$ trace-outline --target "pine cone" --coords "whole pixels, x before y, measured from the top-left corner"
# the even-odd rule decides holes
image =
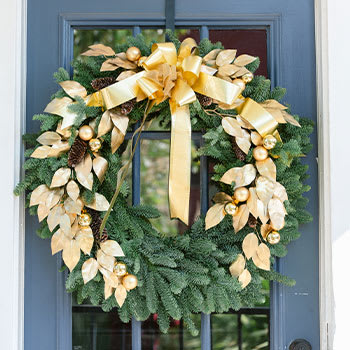
[[[120,112],[124,115],[128,115],[133,109],[136,103],[136,99],[134,99],[129,101],[128,101],[120,105]]]
[[[77,136],[69,152],[68,157],[68,166],[73,168],[80,163],[83,159],[85,155],[87,148],[87,143],[78,137]]]
[[[92,219],[90,226],[92,230],[94,238],[99,242],[102,243],[108,239],[108,235],[107,230],[105,227],[101,236],[100,233],[100,228],[102,221],[101,216],[100,218],[99,212],[89,208],[86,208],[87,212],[91,215],[91,219]]]
[[[246,157],[246,155],[239,147],[236,142],[235,137],[232,137],[232,146],[237,159],[242,160],[240,161],[245,161]]]
[[[97,90],[97,91],[102,89],[106,87],[115,83],[116,79],[113,77],[105,77],[101,78],[97,78],[95,79],[91,82],[91,86],[93,87],[93,89]]]
[[[249,214],[248,223],[249,227],[254,228],[255,228],[257,224],[257,220],[251,213]]]
[[[196,95],[198,100],[201,105],[205,107],[209,106],[213,103],[213,99],[210,97],[197,93]]]

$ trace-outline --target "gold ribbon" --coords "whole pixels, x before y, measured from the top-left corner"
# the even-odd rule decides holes
[[[202,64],[202,58],[197,55],[197,44],[192,38],[187,38],[182,43],[177,53],[174,43],[160,43],[152,45],[152,53],[141,63],[144,70],[88,96],[87,101],[88,106],[102,106],[107,109],[113,108],[123,103],[135,98],[139,101],[146,98],[158,104],[164,100],[169,99],[172,121],[169,179],[169,201],[171,218],[178,218],[188,225],[191,169],[191,128],[189,104],[196,100],[195,92],[205,95],[223,103],[230,105],[235,101],[244,88],[209,74]]]

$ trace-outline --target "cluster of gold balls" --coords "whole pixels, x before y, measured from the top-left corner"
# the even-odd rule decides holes
[[[125,263],[121,262],[116,262],[113,270],[117,277],[122,278],[122,284],[127,290],[131,290],[137,287],[138,283],[138,280],[136,276],[127,272],[127,267]]]
[[[101,141],[97,138],[93,138],[94,136],[94,131],[89,125],[85,125],[81,127],[80,127],[78,132],[79,138],[85,141],[89,141],[89,146],[92,152],[98,152],[102,145]]]
[[[263,138],[262,142],[262,146],[258,146],[254,148],[253,152],[253,156],[256,161],[262,161],[268,158],[268,150],[270,150],[274,148],[277,142],[277,139],[272,135],[267,135]]]

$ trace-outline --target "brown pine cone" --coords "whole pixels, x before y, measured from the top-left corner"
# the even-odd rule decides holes
[[[196,94],[197,98],[200,104],[205,107],[209,106],[213,103],[213,99],[210,97],[197,93]]]
[[[254,228],[255,228],[257,224],[257,220],[251,213],[249,214],[248,223],[249,227]]]
[[[91,83],[91,87],[92,86],[94,90],[100,90],[106,87],[115,83],[116,81],[117,80],[113,77],[105,77],[103,78],[98,78],[94,79]]]
[[[99,242],[101,243],[107,240],[108,239],[108,235],[107,230],[105,227],[101,236],[100,233],[100,228],[102,221],[101,216],[100,218],[99,212],[89,208],[86,208],[87,211],[90,215],[92,220],[90,226],[92,230],[94,238]]]
[[[128,101],[120,105],[120,112],[124,115],[128,115],[133,109],[136,103],[136,99],[134,99],[129,101]]]
[[[233,149],[237,159],[242,160],[240,161],[245,161],[246,157],[246,155],[239,147],[236,142],[235,137],[232,137],[232,141],[231,139]]]
[[[78,137],[77,136],[69,152],[68,157],[68,166],[73,168],[80,163],[83,159],[85,155],[87,148],[87,143]]]

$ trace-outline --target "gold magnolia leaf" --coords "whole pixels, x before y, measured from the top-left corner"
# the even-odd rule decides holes
[[[231,76],[235,74],[235,73],[241,69],[241,67],[239,67],[233,64],[226,64],[218,68],[218,74],[224,76]]]
[[[255,131],[252,131],[251,134],[251,139],[252,143],[256,146],[259,146],[263,144],[263,139],[260,134]]]
[[[65,214],[60,217],[60,223],[59,221],[60,226],[60,230],[68,237],[71,239],[73,238],[72,234],[71,233],[71,224],[69,216],[66,214]]]
[[[245,66],[250,63],[256,60],[257,57],[255,57],[245,54],[239,56],[235,59],[234,64],[241,67]]]
[[[71,112],[68,108],[73,102],[72,98],[66,97],[62,97],[64,98],[56,98],[49,103],[46,107],[44,111],[44,112],[58,115],[62,117],[63,119],[61,129],[65,129],[73,125],[76,119],[77,115],[73,112]]]
[[[53,234],[53,235],[51,239],[51,247],[52,255],[53,255],[62,250],[68,245],[69,245],[71,240],[59,229]]]
[[[242,129],[240,125],[235,118],[228,117],[224,117],[223,119],[222,117],[222,126],[226,133],[232,136],[237,137],[243,137],[244,135]]]
[[[117,302],[120,307],[122,307],[127,296],[127,291],[125,287],[121,284],[119,284],[116,288],[115,293],[115,297]]]
[[[78,198],[75,202],[72,198],[69,197],[65,199],[64,203],[64,207],[67,213],[70,214],[75,214],[80,215],[83,207],[83,204],[81,200],[79,199]]]
[[[207,230],[215,226],[221,222],[225,216],[224,209],[225,204],[219,203],[218,203],[209,208],[206,215],[205,222],[206,230]]]
[[[274,109],[285,110],[289,108],[280,103],[276,100],[272,99],[268,99],[263,102],[260,103],[261,106],[265,108],[272,108]]]
[[[108,279],[104,276],[103,276],[105,284],[104,287],[104,292],[105,300],[107,300],[113,293],[113,287],[108,283]]]
[[[39,147],[35,149],[35,150],[31,155],[30,157],[32,158],[43,159],[47,158],[51,150],[51,147],[49,146],[39,146]]]
[[[46,131],[37,138],[37,140],[40,144],[48,146],[53,144],[61,140],[61,136],[57,133],[52,131]]]
[[[121,81],[135,74],[136,74],[136,72],[132,70],[126,70],[119,74],[116,80],[119,81]]]
[[[119,281],[118,277],[112,272],[100,266],[99,269],[104,278],[104,281],[113,288],[115,288],[120,284]]]
[[[255,167],[251,164],[244,165],[246,166],[232,168],[225,172],[225,173],[220,180],[222,182],[228,184],[232,184],[230,183],[235,182],[235,186],[234,188],[242,187],[248,185],[255,179],[256,175],[256,171]]]
[[[58,121],[60,122],[57,125],[56,132],[66,139],[68,139],[71,135],[71,129],[70,127],[63,129],[62,128],[62,121]]]
[[[108,71],[113,71],[119,68],[130,69],[134,69],[138,66],[136,64],[130,61],[126,60],[123,59],[119,57],[115,57],[115,58],[108,59],[104,62],[103,63],[100,70],[101,72]]]
[[[102,44],[97,44],[89,46],[89,50],[88,50],[81,54],[83,56],[102,56],[100,55],[109,56],[114,56],[115,54],[114,50],[111,48]]]
[[[48,187],[44,184],[42,184],[35,188],[31,194],[30,201],[30,206],[41,204],[44,204],[46,201],[46,199],[50,191]]]
[[[247,205],[250,213],[256,218],[258,218],[258,212],[257,203],[258,199],[256,191],[256,189],[252,187],[249,188],[249,193],[250,193],[247,201]]]
[[[268,234],[272,229],[269,224],[268,224],[264,223],[266,224],[261,225],[260,231],[262,238],[266,241],[267,236]]]
[[[39,221],[40,222],[48,216],[50,209],[44,204],[39,204],[38,208],[37,209],[37,213]]]
[[[109,207],[109,203],[106,198],[102,195],[98,193],[95,193],[94,201],[93,202],[88,204],[86,202],[85,205],[87,207],[93,209],[97,211],[107,211]]]
[[[246,129],[254,129],[250,123],[240,116],[238,115],[237,114],[236,119],[241,126]],[[243,103],[243,100],[242,101]]]
[[[92,190],[93,182],[93,176],[92,172],[89,173],[87,177],[85,177],[82,173],[78,172],[76,172],[77,179],[80,184],[91,191]]]
[[[209,75],[214,75],[217,71],[217,69],[212,67],[210,67],[206,65],[202,65],[200,69],[200,73],[201,72],[205,73]]]
[[[257,254],[260,259],[260,260],[265,261],[263,262],[269,261],[271,255],[270,250],[266,244],[262,243],[260,243],[256,251]]]
[[[114,127],[112,131],[111,140],[111,146],[112,154],[114,154],[123,142],[124,140],[124,134],[116,127]]]
[[[238,280],[241,284],[243,290],[251,281],[251,275],[250,273],[246,268],[241,274],[238,279]]]
[[[74,98],[77,96],[84,98],[87,96],[87,92],[85,88],[79,83],[76,81],[67,80],[59,83],[59,84],[63,89],[70,97]]]
[[[80,260],[80,249],[77,242],[74,239],[64,246],[62,256],[64,262],[71,272]]]
[[[249,70],[244,67],[240,67],[240,69],[236,71],[232,77],[240,77],[248,73],[252,73]]]
[[[205,63],[211,60],[215,60],[218,55],[222,50],[223,49],[214,49],[212,50],[207,54],[203,57],[203,62],[205,62]]]
[[[274,118],[277,122],[281,124],[285,124],[286,122],[284,118],[281,110],[279,109],[269,108],[265,108]]]
[[[87,176],[91,173],[92,167],[92,160],[90,154],[87,152],[84,157],[84,158],[80,163],[76,165],[75,169],[77,176],[79,172],[79,175],[82,177],[89,177]]]
[[[89,255],[93,246],[94,240],[92,229],[89,227],[83,227],[78,230],[78,231],[75,237],[76,241],[77,241],[80,248],[85,254]]]
[[[269,201],[268,206],[268,210],[271,222],[271,227],[272,225],[275,230],[279,230],[284,227],[285,209],[281,201],[277,198],[273,198]]]
[[[244,239],[242,243],[242,248],[245,255],[248,260],[255,254],[259,244],[258,238],[255,233],[249,233]]]
[[[52,179],[51,183],[50,188],[60,187],[66,184],[68,181],[71,175],[71,169],[69,168],[59,168],[55,173]]]
[[[259,198],[264,204],[266,207],[273,194],[275,185],[274,184],[271,180],[264,176],[260,176],[256,181],[256,188],[257,194]]]
[[[47,155],[48,159],[50,157],[59,157],[61,154],[66,152],[70,150],[71,147],[67,141],[58,141],[58,142],[52,145],[49,154]]]
[[[264,176],[273,181],[276,181],[276,166],[272,159],[269,157],[264,160],[260,161],[256,161],[255,166],[256,164],[257,169],[260,174],[260,175]]]
[[[113,256],[105,254],[101,249],[99,249],[96,254],[98,263],[104,268],[109,271],[112,272],[114,267],[115,259]]]
[[[108,163],[106,159],[100,156],[97,156],[93,161],[93,169],[100,182],[102,183],[104,179],[104,177],[108,168]]]
[[[291,115],[285,111],[282,111],[282,114],[286,122],[287,122],[295,126],[300,127],[301,127],[301,126],[297,120]]]
[[[237,50],[231,49],[226,49],[228,50],[223,50],[220,52],[218,54],[216,58],[216,65],[220,67],[221,66],[229,64],[234,60],[236,56]]]
[[[47,223],[50,231],[52,232],[53,230],[60,222],[61,217],[65,214],[65,212],[62,205],[55,205],[57,206],[53,207],[48,215],[47,219]]]
[[[232,202],[232,200],[233,200],[231,196],[223,192],[219,192],[214,195],[213,200],[216,203],[223,203]]]
[[[124,256],[123,250],[117,242],[113,240],[108,240],[100,244],[100,247],[104,253],[108,255],[121,257]]]
[[[225,80],[231,83],[232,81],[233,80],[229,77],[225,75],[222,75],[218,73],[216,76],[221,79]]]
[[[259,268],[268,271],[270,270],[270,260],[269,258],[264,260],[260,259],[260,258],[256,252],[252,257],[253,263]]]
[[[233,221],[233,225],[235,232],[236,233],[242,229],[246,224],[248,220],[249,216],[249,210],[247,205],[245,204],[243,204],[239,206],[239,207],[236,214],[232,216]]]
[[[275,184],[273,196],[278,198],[280,199],[282,203],[286,200],[288,200],[288,196],[286,190],[284,186],[278,182],[275,183]]]
[[[75,201],[78,199],[80,192],[79,187],[75,181],[74,180],[70,180],[72,181],[69,181],[66,187],[66,190],[69,197],[74,201]]]
[[[234,262],[230,265],[229,270],[231,275],[235,277],[238,277],[243,271],[245,267],[245,259],[243,255],[241,254],[239,254]]]
[[[82,266],[82,276],[85,284],[87,283],[94,278],[97,274],[99,266],[98,262],[93,258],[89,258],[91,259],[86,260]]]
[[[250,138],[250,133],[243,129],[242,130],[243,137],[236,137],[236,139],[235,140],[239,148],[246,154],[248,154],[251,145]]]
[[[49,210],[57,204],[60,200],[64,193],[64,192],[63,188],[58,188],[60,189],[50,190],[46,198],[45,204],[46,206]]]
[[[116,112],[112,112],[111,110],[110,115],[111,119],[115,127],[117,127],[122,133],[125,137],[128,126],[129,121],[129,117],[125,116],[126,115],[119,114]]]
[[[98,128],[98,132],[97,136],[98,138],[104,135],[112,130],[113,126],[113,124],[110,117],[110,111],[108,110],[104,112],[99,123]]]

